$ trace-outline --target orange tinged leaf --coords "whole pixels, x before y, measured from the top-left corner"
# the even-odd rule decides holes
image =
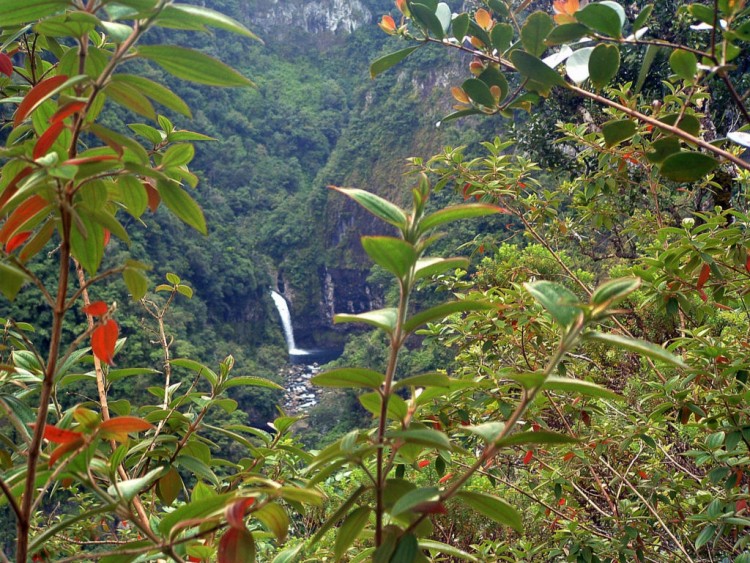
[[[82,433],[60,428],[46,423],[43,433],[43,438],[51,442],[62,444],[68,443],[82,439]]]
[[[52,467],[61,456],[69,452],[74,451],[84,444],[83,439],[79,439],[77,440],[65,443],[56,448],[50,455],[49,462],[48,460],[49,467]]]
[[[13,65],[12,61],[8,55],[4,53],[0,53],[0,73],[7,75],[9,78],[12,74],[13,70]]]
[[[146,190],[148,199],[148,206],[152,213],[155,213],[160,203],[161,199],[158,191],[148,182],[144,180],[143,184]]]
[[[458,102],[463,103],[469,103],[470,99],[462,89],[458,87],[452,87],[451,92],[453,96]]]
[[[117,157],[113,155],[99,155],[97,156],[83,157],[79,158],[69,159],[63,163],[69,165],[79,165],[86,164],[94,162],[98,162],[112,160],[117,160]]]
[[[447,510],[443,502],[436,501],[425,501],[427,502],[420,503],[414,506],[412,509],[415,512],[425,514],[447,514]]]
[[[60,108],[54,113],[50,119],[50,123],[54,124],[55,123],[61,122],[68,117],[83,110],[86,106],[86,102],[71,102],[66,104]]]
[[[248,529],[238,529],[231,526],[222,537],[219,543],[217,554],[218,563],[244,563],[255,560],[255,549],[254,540]]]
[[[35,159],[39,158],[47,153],[64,129],[65,125],[61,120],[52,124],[39,138],[34,148],[33,157]]]
[[[442,477],[438,482],[441,484],[443,484],[449,481],[454,475],[453,473],[448,473]]]
[[[0,242],[5,243],[13,236],[20,227],[46,207],[48,203],[45,199],[38,195],[33,195],[26,200],[17,208],[14,211],[0,230]]]
[[[68,80],[67,75],[58,75],[46,79],[38,83],[28,92],[19,105],[15,113],[13,125],[17,127],[49,94]]]
[[[576,21],[574,15],[582,6],[579,0],[553,0],[553,11],[555,14],[554,19],[557,24],[575,23]],[[585,5],[586,1],[582,4]]]
[[[569,452],[563,457],[563,461],[568,462],[566,461],[570,461],[574,457],[574,453],[573,452]]]
[[[103,245],[106,247],[109,244],[111,236],[111,232],[109,230],[105,229],[104,230],[104,241]]]
[[[393,18],[389,15],[384,15],[379,23],[379,27],[384,31],[389,34],[394,34],[397,28],[396,24]]]
[[[151,429],[154,426],[142,419],[137,417],[127,416],[121,416],[102,422],[99,426],[100,432],[123,433],[130,433],[144,431]]]
[[[19,247],[29,238],[32,233],[31,231],[22,232],[17,234],[10,238],[6,245],[6,252],[9,254]]]
[[[640,470],[639,469],[638,474],[640,477],[640,478],[645,480],[649,479],[649,477],[646,472]]]
[[[492,27],[492,19],[488,11],[481,7],[475,14],[475,21],[480,27],[486,31]]]
[[[745,268],[748,273],[750,273],[750,254],[749,252],[746,258]]]
[[[247,510],[255,502],[255,498],[249,497],[251,498],[241,498],[230,504],[225,508],[225,517],[228,524],[233,528],[241,530],[247,529],[244,522],[244,517]]]
[[[697,282],[697,289],[702,289],[705,284],[708,280],[711,272],[709,264],[704,264],[701,269]]]
[[[86,314],[94,317],[104,315],[108,311],[108,307],[105,302],[101,301],[97,301],[91,303],[83,308],[83,310]]]
[[[119,328],[116,322],[110,319],[103,324],[95,328],[92,334],[92,340],[91,344],[93,353],[99,360],[112,366],[115,347],[119,333]]]

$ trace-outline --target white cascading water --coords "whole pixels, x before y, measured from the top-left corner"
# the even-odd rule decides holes
[[[295,343],[290,311],[289,310],[288,305],[284,297],[276,291],[271,290],[271,295],[281,319],[286,342],[288,347],[288,351],[290,355],[306,355],[310,353],[306,350],[297,348]]]

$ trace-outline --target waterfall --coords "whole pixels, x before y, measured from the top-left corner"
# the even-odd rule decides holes
[[[297,348],[295,343],[290,311],[289,310],[288,305],[284,297],[276,291],[271,290],[271,295],[282,322],[284,334],[288,349],[290,355],[305,355],[309,353],[307,350]]]

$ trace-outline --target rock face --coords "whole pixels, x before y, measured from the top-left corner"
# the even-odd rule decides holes
[[[320,372],[320,368],[317,363],[310,365],[293,365],[285,368],[282,372],[285,382],[286,391],[282,403],[282,407],[287,415],[292,415],[301,414],[313,407],[318,403],[318,395],[319,389],[313,386],[310,382],[310,378]]]
[[[321,0],[315,1],[293,0],[274,0],[265,4],[265,8],[256,8],[250,16],[251,20],[258,29],[267,29],[277,27],[290,27],[301,28],[310,33],[332,33],[337,34],[350,33],[363,25],[371,22],[373,16],[369,9],[359,0]]]

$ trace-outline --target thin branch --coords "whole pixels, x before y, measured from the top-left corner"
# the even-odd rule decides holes
[[[17,519],[21,520],[22,516],[21,510],[9,486],[1,476],[0,479],[0,488],[5,495]]]

